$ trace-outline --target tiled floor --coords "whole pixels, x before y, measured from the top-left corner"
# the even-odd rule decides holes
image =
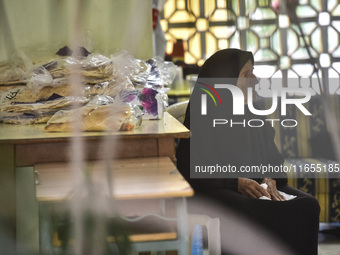
[[[318,251],[319,251],[318,255],[340,255],[340,224],[332,225],[321,223],[320,225],[319,242]]]

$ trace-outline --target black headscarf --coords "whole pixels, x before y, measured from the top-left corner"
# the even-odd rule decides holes
[[[251,52],[239,50],[240,49],[225,49],[219,51],[214,54],[208,59],[207,59],[202,67],[198,77],[198,79],[203,78],[235,78],[234,82],[235,80],[236,82],[240,72],[244,65],[250,60],[254,65],[254,60],[253,55]]]
[[[199,86],[203,80],[211,78],[228,78],[228,83],[236,86],[237,80],[241,70],[246,63],[250,60],[254,64],[253,54],[250,52],[237,49],[223,49],[213,54],[210,58],[206,60],[200,71],[194,88],[192,93],[196,93],[198,85]],[[190,101],[187,109],[184,124],[190,130]],[[231,103],[231,99],[228,98],[227,103]],[[229,97],[232,95],[228,95]]]
[[[265,125],[260,128],[238,127],[230,127],[222,125],[217,128],[212,128],[211,122],[215,115],[229,120],[232,119],[236,122],[247,121],[250,119],[266,119],[261,116],[256,116],[249,112],[248,107],[245,107],[245,112],[244,116],[234,116],[232,109],[232,94],[227,90],[223,90],[218,93],[224,106],[214,104],[212,100],[208,100],[208,116],[202,116],[200,111],[201,107],[201,102],[200,97],[203,92],[201,88],[203,84],[207,84],[213,87],[213,83],[218,82],[223,79],[223,81],[236,86],[238,77],[242,68],[249,60],[254,64],[253,53],[236,49],[225,49],[217,52],[208,59],[202,67],[193,91],[186,113],[184,125],[191,130],[192,153],[190,158],[190,139],[181,139],[177,151],[178,168],[194,189],[214,189],[227,188],[237,190],[237,178],[228,178],[207,178],[199,179],[190,177],[190,160],[198,159],[199,165],[205,164],[210,165],[217,163],[220,165],[230,165],[239,168],[245,165],[256,165],[265,164],[278,165],[283,163],[283,159],[281,155],[278,151],[274,143],[274,129],[264,121]],[[194,122],[195,126],[190,127]]]

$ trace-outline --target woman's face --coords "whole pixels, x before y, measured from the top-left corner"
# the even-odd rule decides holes
[[[258,84],[259,80],[257,78],[253,73],[253,70],[254,68],[252,63],[250,59],[243,67],[240,72],[238,78],[237,83],[237,87],[239,87],[242,91],[244,95],[245,103],[247,103],[248,93],[248,88],[251,87],[253,88],[253,94],[252,96],[254,101],[256,98],[255,85]]]

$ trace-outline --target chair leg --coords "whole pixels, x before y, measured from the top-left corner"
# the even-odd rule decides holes
[[[220,227],[220,220],[217,218],[213,218],[215,219],[209,219],[207,229],[208,227],[208,238],[209,254],[212,255],[220,255],[221,253],[221,246]]]
[[[50,215],[51,208],[50,210],[49,206],[40,204],[39,206],[40,208],[40,222],[39,226],[40,230],[39,229],[40,235],[40,254],[48,255],[49,254],[53,254],[52,235],[52,227]]]

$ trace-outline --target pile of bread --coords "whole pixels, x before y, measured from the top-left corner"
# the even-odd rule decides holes
[[[129,121],[134,111],[131,106],[117,102],[106,105],[95,104],[87,105],[91,99],[97,95],[103,95],[114,100],[119,93],[123,90],[134,90],[135,87],[131,78],[119,71],[116,64],[112,59],[100,54],[90,54],[86,49],[82,48],[81,54],[73,54],[67,46],[58,51],[55,57],[48,61],[35,66],[27,77],[27,72],[24,80],[22,76],[9,75],[11,69],[3,67],[0,71],[0,84],[13,84],[26,83],[26,85],[9,90],[0,94],[0,121],[4,123],[19,124],[25,124],[48,123],[44,129],[48,131],[69,131],[75,121],[74,116],[77,116],[76,120],[81,122],[81,129],[85,131],[117,130],[122,129],[126,130],[133,128],[135,121]],[[137,69],[136,68],[134,77],[138,77],[138,73],[142,74],[147,66],[143,66],[144,61],[140,61]],[[1,74],[6,74],[7,81],[2,78]],[[14,72],[12,67],[12,74],[19,72]]]

